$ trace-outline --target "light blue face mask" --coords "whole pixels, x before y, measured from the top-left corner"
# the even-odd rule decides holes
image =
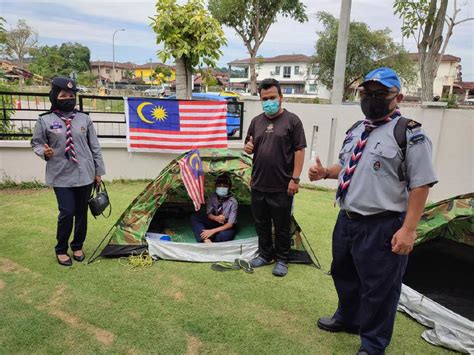
[[[280,105],[278,100],[267,100],[262,102],[262,106],[263,110],[267,115],[272,116],[279,112]]]
[[[228,187],[216,187],[216,193],[218,196],[223,197],[227,196],[228,192]]]

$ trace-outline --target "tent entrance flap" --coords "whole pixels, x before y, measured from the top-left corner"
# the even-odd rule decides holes
[[[437,238],[418,245],[413,251],[409,259],[403,283],[427,297],[460,315],[474,322],[474,284],[473,280],[474,260],[474,247],[444,238]]]

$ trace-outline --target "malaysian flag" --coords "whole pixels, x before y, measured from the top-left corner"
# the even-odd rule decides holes
[[[125,98],[125,111],[127,123],[127,146],[129,152],[137,151],[154,152],[182,152],[197,148],[227,148],[227,130],[226,126],[227,108],[227,102],[215,101],[186,101],[140,98]]]
[[[183,181],[189,196],[192,200],[196,211],[200,209],[201,204],[205,204],[204,193],[204,174],[202,166],[202,162],[200,156],[199,151],[195,149],[196,150],[191,150],[188,154],[178,161],[180,169],[181,177]]]

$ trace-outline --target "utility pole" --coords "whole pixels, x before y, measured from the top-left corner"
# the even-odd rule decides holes
[[[331,93],[331,104],[341,104],[343,100],[345,72],[348,40],[350,23],[351,1],[353,0],[341,0],[341,6],[339,22],[336,54],[334,72],[333,85]]]
[[[115,36],[118,31],[125,31],[125,29],[118,29],[114,31],[112,38],[113,56],[112,66],[113,66],[113,86],[114,91],[115,89],[116,76],[115,69],[115,49],[114,40]]]

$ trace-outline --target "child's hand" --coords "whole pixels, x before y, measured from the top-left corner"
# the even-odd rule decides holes
[[[224,215],[221,214],[221,215],[215,217],[216,222],[221,223],[219,224],[223,224],[225,223],[225,219],[226,219]]]

